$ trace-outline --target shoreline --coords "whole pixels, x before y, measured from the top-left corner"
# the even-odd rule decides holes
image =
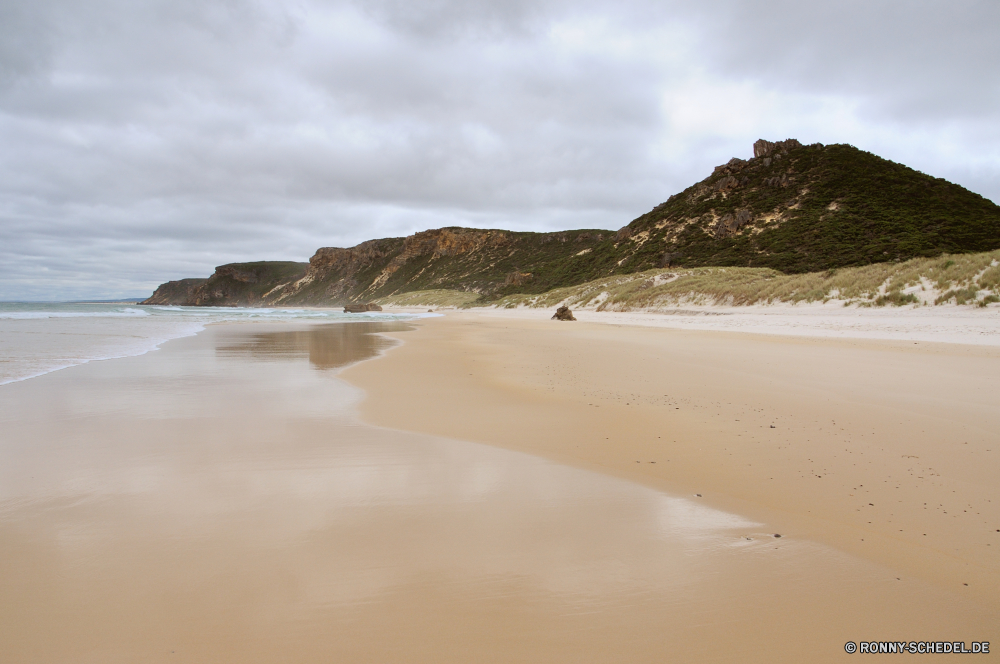
[[[208,326],[235,323],[271,323],[322,322],[326,319],[317,315],[330,316],[328,322],[369,322],[373,320],[394,319],[402,314],[398,312],[361,314],[356,318],[345,319],[339,308],[254,308],[241,307],[188,309],[159,305],[148,305],[159,312],[140,311],[136,314],[119,311],[123,304],[87,303],[55,303],[42,310],[0,311],[0,386],[23,382],[73,367],[95,362],[141,356],[157,350],[166,342],[199,334]],[[106,308],[82,311],[78,308],[90,304]],[[427,314],[404,314],[408,318],[419,318]],[[36,303],[14,303],[28,307]],[[61,312],[58,307],[70,309]]]
[[[340,376],[367,393],[360,409],[366,422],[386,427],[490,444],[617,476],[676,495],[694,496],[714,507],[772,525],[776,531],[822,543],[947,589],[960,589],[997,612],[1000,583],[1000,501],[993,501],[992,483],[1000,469],[1000,445],[990,442],[1000,428],[997,381],[1000,351],[992,346],[918,342],[895,339],[853,339],[674,329],[605,318],[603,323],[549,321],[546,310],[451,311],[446,318],[420,322],[415,332],[394,336],[404,342],[379,359],[346,369]]]

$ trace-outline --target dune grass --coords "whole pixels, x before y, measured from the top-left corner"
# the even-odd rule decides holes
[[[687,305],[739,305],[839,301],[846,305],[871,306],[933,305],[949,303],[985,306],[1000,299],[1000,250],[982,253],[950,255],[818,272],[788,275],[768,268],[743,268],[731,267],[676,269],[667,268],[605,278],[540,294],[509,295],[491,304],[500,308],[528,307],[552,307],[560,304],[608,311],[651,310]]]
[[[417,306],[458,307],[466,306],[479,298],[479,293],[442,289],[430,290],[415,291],[379,298],[376,303],[385,306],[404,306],[413,307]]]

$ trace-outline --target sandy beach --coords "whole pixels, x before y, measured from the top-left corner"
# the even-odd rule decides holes
[[[988,346],[788,337],[591,322],[556,323],[544,312],[458,312],[410,322],[218,324],[142,356],[92,363],[0,387],[0,597],[0,644],[9,662],[487,662],[840,661],[847,641],[997,641],[1000,518],[995,499],[998,349]]]
[[[427,321],[385,359],[350,368],[344,376],[370,394],[361,409],[371,423],[514,448],[634,481],[677,495],[694,496],[708,505],[747,516],[788,537],[818,542],[888,569],[887,581],[927,583],[988,619],[984,624],[997,623],[1000,582],[1000,508],[995,489],[1000,463],[1000,390],[1000,351],[990,344],[914,342],[891,337],[908,328],[908,318],[897,315],[882,338],[831,338],[828,330],[801,337],[668,328],[656,316],[591,314],[572,324],[547,320],[548,311],[450,312],[446,318]],[[961,336],[962,326],[952,324],[949,338],[982,339],[978,328]],[[897,615],[927,615],[927,606],[896,607]],[[847,325],[865,325],[864,317],[844,318]],[[809,332],[808,318],[798,329]]]

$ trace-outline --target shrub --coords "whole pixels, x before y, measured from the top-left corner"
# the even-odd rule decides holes
[[[890,304],[894,306],[902,306],[906,304],[915,304],[919,303],[919,299],[914,294],[904,294],[899,291],[896,291],[883,295],[877,298],[874,303],[875,306],[885,306],[886,304]]]

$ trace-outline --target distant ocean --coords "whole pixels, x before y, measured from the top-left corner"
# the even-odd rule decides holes
[[[281,309],[210,307],[140,306],[118,303],[0,303],[0,385],[30,378],[91,361],[140,355],[155,349],[167,340],[194,335],[211,323],[239,321],[285,321],[304,320],[333,322],[365,319],[390,320],[411,318],[415,316],[379,313],[345,314],[338,310]]]

